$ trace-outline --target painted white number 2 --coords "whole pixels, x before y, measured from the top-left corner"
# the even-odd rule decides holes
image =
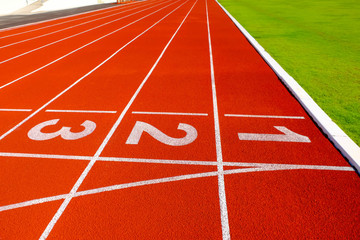
[[[42,141],[52,139],[60,135],[63,139],[68,140],[76,140],[84,137],[90,134],[95,130],[96,126],[97,125],[93,122],[88,120],[84,121],[81,125],[85,128],[82,132],[74,133],[70,131],[72,129],[69,127],[62,127],[59,131],[51,133],[44,133],[40,131],[44,128],[44,127],[57,124],[58,120],[60,119],[55,119],[47,121],[46,121],[37,125],[31,129],[28,133],[28,137],[33,140]]]
[[[178,128],[176,129],[182,130],[186,132],[186,136],[182,138],[173,138],[168,136],[156,128],[149,124],[144,122],[138,121],[137,121],[133,129],[126,142],[126,144],[138,144],[143,132],[146,132],[154,138],[164,144],[172,146],[182,146],[187,145],[191,143],[196,139],[198,134],[196,129],[190,125],[182,123],[179,123]]]
[[[240,140],[261,141],[268,141],[289,142],[304,142],[308,143],[311,142],[309,138],[305,136],[296,133],[290,130],[283,126],[275,126],[273,127],[285,134],[260,134],[242,133],[238,133],[238,136]]]

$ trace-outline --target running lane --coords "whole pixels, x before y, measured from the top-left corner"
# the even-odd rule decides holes
[[[126,189],[75,198],[58,223],[59,227],[54,229],[53,236],[60,236],[65,231],[71,233],[71,238],[77,238],[82,235],[87,236],[114,234],[122,239],[138,238],[143,239],[153,238],[160,239],[221,239],[222,231],[219,202],[215,143],[211,85],[205,9],[205,1],[198,1],[149,77],[143,87],[130,106],[119,126],[105,148],[101,157],[111,157],[112,161],[97,161],[79,191],[86,191],[103,187],[122,187]],[[137,143],[128,143],[130,134],[140,124],[146,124],[161,131],[169,137],[173,138],[174,142],[169,139],[159,139],[159,132],[152,136],[144,132]],[[94,216],[101,216],[107,224],[102,224],[97,230],[90,226]],[[84,211],[90,214],[86,217],[79,219],[72,217]],[[186,132],[177,129],[180,123],[191,129]],[[127,184],[133,184],[134,188],[128,188]],[[188,181],[179,181],[182,177]],[[97,202],[90,206],[89,202]],[[114,209],[109,211],[103,209]]]
[[[229,175],[225,177],[225,183],[227,198],[231,236],[235,239],[257,239],[265,237],[271,239],[354,239],[359,236],[360,188],[359,176],[353,171],[336,171],[328,166],[343,166],[350,167],[348,163],[321,132],[301,106],[282,84],[278,78],[218,5],[215,1],[209,0],[210,27],[218,101],[223,154],[224,162],[237,162],[245,166],[260,166],[259,172]],[[279,171],[281,164],[291,164],[290,168]],[[308,170],[300,165],[310,165]],[[321,171],[319,165],[324,165]],[[271,166],[266,164],[276,164]]]

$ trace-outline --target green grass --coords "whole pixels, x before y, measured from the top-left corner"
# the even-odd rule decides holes
[[[282,0],[218,0],[272,56],[311,96],[315,101],[356,143],[360,146],[360,5],[359,0],[300,0],[296,1]]]

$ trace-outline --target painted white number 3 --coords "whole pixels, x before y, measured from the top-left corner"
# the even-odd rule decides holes
[[[88,120],[84,121],[81,125],[85,128],[82,132],[74,133],[70,131],[71,127],[62,127],[59,131],[51,133],[44,133],[40,131],[44,128],[44,127],[57,124],[58,120],[60,119],[55,119],[47,121],[46,121],[37,125],[31,129],[28,133],[28,136],[30,139],[40,141],[47,140],[60,136],[64,139],[67,140],[76,140],[84,137],[90,134],[95,130],[96,126],[97,125],[93,122]]]
[[[196,129],[190,125],[182,123],[179,123],[178,128],[176,129],[182,130],[186,132],[186,136],[182,138],[173,138],[168,136],[156,128],[149,124],[144,122],[138,121],[137,121],[133,129],[126,142],[126,144],[138,144],[143,132],[147,132],[149,134],[154,138],[164,144],[172,146],[182,146],[187,145],[191,143],[196,139],[198,134]]]

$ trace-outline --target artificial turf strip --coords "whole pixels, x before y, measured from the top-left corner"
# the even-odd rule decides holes
[[[306,0],[298,1],[276,0],[218,0],[248,31],[311,96],[315,102],[360,146],[360,47],[359,41],[360,37],[360,6],[357,0]]]

